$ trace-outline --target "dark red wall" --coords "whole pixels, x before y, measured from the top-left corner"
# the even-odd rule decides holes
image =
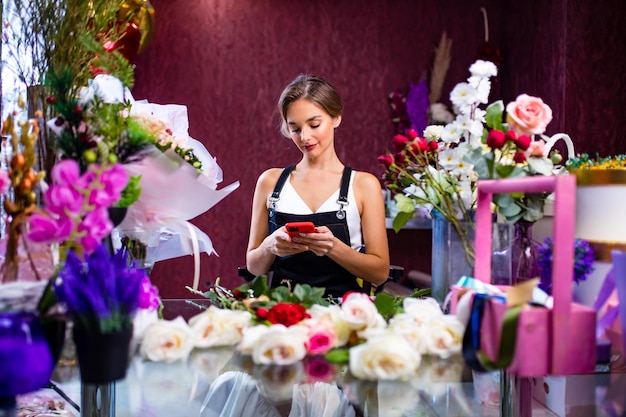
[[[552,108],[556,116],[547,133],[569,132],[580,151],[610,154],[626,151],[620,114],[625,107],[625,38],[620,30],[626,25],[626,7],[623,0],[609,0],[592,7],[584,0],[529,1],[506,5],[497,1],[407,0],[387,1],[365,0],[202,0],[150,0],[156,11],[156,27],[151,45],[137,58],[135,98],[163,104],[172,103],[188,105],[191,136],[203,142],[224,170],[224,185],[239,179],[242,186],[213,209],[192,221],[210,235],[220,256],[202,256],[202,278],[205,283],[220,277],[227,287],[240,284],[235,268],[244,264],[253,191],[257,175],[270,166],[284,166],[298,160],[299,153],[290,142],[279,134],[275,104],[282,87],[302,71],[320,75],[335,85],[345,99],[344,119],[335,139],[338,153],[347,165],[379,175],[382,171],[375,158],[385,151],[393,131],[387,97],[392,90],[407,90],[411,81],[417,82],[430,66],[433,51],[444,29],[453,40],[452,61],[444,91],[445,96],[456,83],[465,79],[483,38],[482,5],[489,11],[491,39],[504,52],[500,85],[493,91],[507,101],[523,92],[541,96]],[[429,231],[389,233],[393,263],[430,272]],[[193,265],[191,256],[157,263],[152,276],[164,297],[183,297],[189,294],[183,287],[190,284]]]

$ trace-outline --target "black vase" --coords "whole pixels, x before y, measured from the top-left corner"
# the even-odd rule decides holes
[[[107,384],[124,378],[129,364],[129,358],[130,344],[133,332],[132,328],[107,333],[103,333],[96,331],[91,331],[75,324],[73,331],[73,337],[76,347],[76,352],[78,360],[81,379],[82,382],[88,384]]]

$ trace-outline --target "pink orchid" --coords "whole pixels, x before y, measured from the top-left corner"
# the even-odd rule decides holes
[[[2,170],[0,170],[0,195],[4,195],[8,190],[10,185],[10,179],[6,171]]]
[[[66,159],[60,161],[53,166],[51,173],[51,177],[54,183],[58,185],[65,185],[69,186],[76,183],[80,176],[80,169],[78,164],[75,160],[71,159]]]
[[[48,242],[56,240],[62,240],[66,239],[70,236],[72,228],[72,223],[68,218],[56,219],[46,215],[35,213],[29,217],[29,230],[26,235],[28,239],[34,242]]]

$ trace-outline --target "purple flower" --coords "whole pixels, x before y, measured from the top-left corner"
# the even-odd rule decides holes
[[[52,184],[44,194],[44,202],[47,210],[50,212],[59,216],[66,216],[68,212],[73,215],[78,215],[82,209],[84,201],[83,197],[72,185],[58,184]]]
[[[411,84],[409,92],[407,96],[406,105],[406,110],[411,122],[411,127],[417,131],[419,135],[422,135],[424,130],[428,125],[429,121],[428,116],[429,99],[428,101],[429,92],[427,82],[428,81],[424,80],[417,84]]]
[[[57,162],[53,167],[51,173],[51,177],[53,182],[58,185],[65,185],[70,186],[76,183],[80,176],[80,171],[79,164],[75,160],[71,159],[67,159]]]
[[[106,236],[110,233],[113,228],[113,225],[109,217],[107,208],[101,207],[88,213],[78,226],[79,235],[85,233],[80,239],[81,243],[88,254],[94,251],[96,245]]]
[[[147,309],[151,311],[154,311],[158,309],[160,305],[160,301],[157,287],[153,286],[149,278],[147,276],[141,281],[139,300],[139,309]]]
[[[132,321],[132,316],[138,307],[141,285],[146,276],[145,270],[139,269],[134,265],[128,265],[128,258],[125,251],[119,251],[112,257],[104,245],[98,245],[91,254],[86,256],[84,261],[71,250],[54,284],[58,299],[65,304],[73,318],[83,326],[97,329],[103,333],[128,327]]]
[[[115,195],[119,196],[122,191],[126,186],[129,180],[129,177],[126,171],[121,164],[117,163],[109,167],[109,169],[103,171],[101,175],[101,182],[108,193]]]
[[[587,279],[588,275],[594,270],[593,264],[595,259],[595,255],[591,247],[587,241],[582,239],[575,239],[574,244],[574,282],[578,283]],[[552,286],[552,276],[553,242],[550,237],[546,237],[543,244],[538,247],[537,263],[540,270],[541,278],[540,288],[550,294]]]
[[[35,213],[30,216],[28,221],[29,229],[26,235],[28,239],[34,242],[41,242],[45,243],[54,241],[67,239],[70,236],[73,224],[68,218],[55,219],[49,216],[37,213]]]

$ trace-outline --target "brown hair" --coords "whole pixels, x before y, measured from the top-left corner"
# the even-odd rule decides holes
[[[281,132],[284,136],[289,137],[289,132],[286,118],[287,110],[292,103],[302,98],[308,100],[321,108],[333,118],[341,116],[343,108],[343,104],[340,96],[333,86],[321,78],[312,75],[300,74],[283,90],[278,102],[278,110],[281,117]]]

